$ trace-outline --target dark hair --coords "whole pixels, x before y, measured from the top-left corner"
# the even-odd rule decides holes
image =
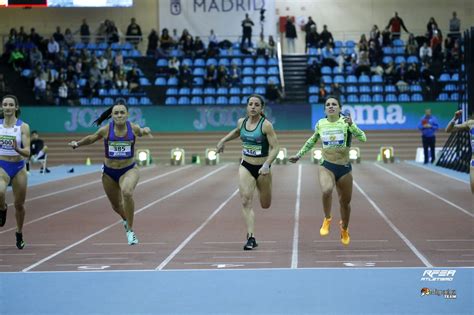
[[[93,123],[99,126],[103,123],[102,122],[111,118],[113,107],[117,105],[124,105],[128,112],[128,106],[126,103],[125,99],[121,98],[118,98],[115,103],[115,104],[111,106],[100,115]]]
[[[263,96],[259,94],[250,94],[252,95],[248,96],[246,103],[248,104],[251,98],[254,97],[259,99],[262,105],[262,108],[265,107],[265,100]],[[265,115],[262,111],[261,116],[264,117],[265,117]]]
[[[34,130],[29,133],[31,134],[37,134],[39,133],[35,130]]]
[[[324,103],[326,103],[328,99],[332,98],[337,100],[339,107],[342,108],[342,104],[339,98],[340,97],[338,97],[334,95],[328,95],[325,99]]]
[[[6,95],[2,97],[2,103],[3,105],[3,101],[7,98],[11,98],[15,101],[15,105],[18,106],[18,108],[15,113],[15,117],[17,118],[19,117],[21,112],[19,108],[20,104],[19,106],[19,102],[16,96],[12,95]],[[4,109],[0,108],[0,119],[3,119],[4,117],[3,110]]]

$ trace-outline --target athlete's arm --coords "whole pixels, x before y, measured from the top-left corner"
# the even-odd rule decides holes
[[[366,142],[367,140],[365,133],[360,129],[357,126],[352,120],[350,116],[345,116],[347,117],[344,117],[345,122],[349,125],[349,130],[358,140],[362,142]]]
[[[467,130],[467,132],[470,128],[470,126],[474,125],[474,120],[469,120],[464,122],[460,124],[456,124],[456,121],[461,117],[462,111],[460,110],[456,111],[454,116],[452,120],[450,121],[446,127],[445,131],[449,133],[451,132],[455,132],[463,130]]]
[[[216,147],[219,154],[220,153],[224,151],[224,146],[225,142],[227,142],[237,138],[240,136],[240,129],[244,118],[240,118],[237,123],[237,127],[235,128],[231,131],[224,137],[219,141]]]
[[[147,135],[151,137],[153,137],[151,133],[151,129],[149,127],[145,127],[141,128],[139,125],[132,123],[131,124],[132,128],[136,136],[141,137],[145,135]]]
[[[105,137],[108,131],[109,126],[107,125],[98,129],[94,134],[90,135],[87,136],[78,141],[71,141],[68,145],[72,147],[74,149],[80,146],[88,145],[92,144],[101,139]]]
[[[21,139],[23,146],[23,148],[21,148],[17,147],[17,145],[16,141],[13,141],[14,149],[17,153],[24,157],[29,158],[30,154],[30,129],[28,124],[24,123],[22,123],[21,128]]]
[[[269,155],[268,155],[267,159],[259,171],[259,173],[264,175],[269,173],[269,169],[271,164],[276,158],[279,152],[279,145],[277,137],[272,125],[268,120],[265,120],[263,124],[263,129],[262,127],[263,132],[267,137],[270,147]]]

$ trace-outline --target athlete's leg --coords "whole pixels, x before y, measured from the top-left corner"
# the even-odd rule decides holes
[[[114,211],[119,214],[122,219],[126,221],[126,216],[125,216],[121,192],[119,184],[112,179],[109,175],[103,173],[102,178],[102,182],[104,190],[109,200]]]
[[[248,236],[252,236],[254,233],[254,212],[252,206],[253,197],[256,186],[256,180],[245,167],[241,165],[239,168],[239,190],[241,198],[243,215],[246,223]]]
[[[22,234],[22,230],[24,222],[25,214],[25,210],[24,205],[26,197],[27,183],[28,176],[25,168],[24,168],[16,174],[12,180],[12,188],[14,197],[15,213],[17,224],[17,232]]]
[[[6,218],[6,213],[4,212],[8,209],[6,209],[6,199],[5,197],[8,184],[10,180],[10,178],[5,171],[1,168],[0,169],[0,226],[4,226]]]
[[[271,171],[269,174],[265,175],[260,175],[257,180],[257,188],[259,192],[260,199],[260,203],[262,208],[267,209],[271,206],[272,196],[272,176]]]
[[[348,228],[350,218],[351,208],[350,204],[352,195],[353,182],[352,171],[343,176],[337,181],[336,185],[339,197],[340,208],[340,212],[343,230]]]
[[[133,230],[134,210],[134,205],[133,194],[139,180],[139,174],[138,167],[136,166],[129,170],[123,175],[121,177],[119,181],[123,204],[124,215],[125,215],[128,225],[128,230]]]
[[[319,166],[319,179],[322,195],[323,209],[325,216],[328,220],[331,216],[332,194],[335,184],[335,178],[334,174],[323,166]]]

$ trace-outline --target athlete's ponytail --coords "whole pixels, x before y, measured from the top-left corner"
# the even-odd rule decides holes
[[[19,106],[19,102],[16,96],[12,95],[6,95],[2,97],[2,104],[5,99],[10,98],[14,100],[16,106],[18,107],[15,112],[15,117],[17,118],[19,117],[21,112]],[[0,107],[0,119],[3,119],[4,117],[3,108]]]
[[[128,107],[124,98],[118,98],[115,103],[115,104],[111,106],[100,115],[93,123],[99,126],[106,120],[110,119],[112,115],[112,111],[114,106],[119,105],[124,105],[128,112]]]
[[[259,99],[261,103],[262,107],[261,117],[262,115],[262,117],[266,117],[264,113],[263,114],[263,109],[265,106],[265,100],[263,96],[258,94],[250,94],[252,95],[248,96],[247,101],[246,100],[247,104],[248,104],[251,98],[254,97]]]

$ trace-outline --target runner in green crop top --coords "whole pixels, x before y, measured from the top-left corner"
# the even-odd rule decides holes
[[[289,158],[290,162],[295,163],[316,144],[316,142],[321,138],[322,146],[322,158],[319,169],[319,180],[322,192],[323,206],[325,217],[320,232],[321,237],[329,234],[331,219],[332,192],[335,186],[339,195],[341,219],[340,223],[341,235],[341,242],[345,245],[349,245],[350,239],[348,228],[351,210],[350,201],[351,201],[353,180],[351,171],[352,169],[349,159],[349,153],[352,137],[353,135],[362,142],[366,141],[365,133],[356,126],[352,121],[351,116],[341,116],[341,102],[335,97],[329,96],[325,103],[325,112],[328,118],[320,119],[316,125],[314,134],[306,142],[296,155]]]
[[[449,122],[446,128],[446,132],[455,132],[463,130],[470,132],[471,148],[470,174],[471,193],[474,194],[474,119],[472,118],[465,121],[459,124],[455,123],[461,118],[462,112],[461,110],[455,112],[453,119]]]
[[[271,122],[264,117],[263,110],[265,105],[263,97],[255,94],[249,96],[247,103],[247,117],[239,119],[235,128],[217,143],[217,149],[218,153],[224,152],[224,143],[240,137],[242,141],[242,157],[241,164],[239,168],[239,189],[241,197],[243,214],[247,227],[247,240],[243,250],[250,250],[258,246],[254,233],[254,212],[252,208],[252,202],[255,189],[259,192],[261,207],[265,209],[270,207],[272,194],[272,177],[270,169],[271,164],[275,159],[279,151],[279,146],[277,138]]]

